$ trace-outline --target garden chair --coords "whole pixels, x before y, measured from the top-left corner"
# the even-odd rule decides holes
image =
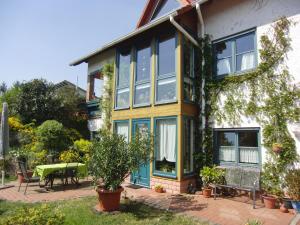
[[[24,182],[26,182],[26,187],[24,192],[24,196],[26,194],[29,183],[39,183],[40,188],[41,187],[40,182],[40,177],[28,177],[26,167],[24,162],[20,162],[19,160],[18,164],[20,169],[22,173],[24,178]],[[19,185],[18,191],[19,193],[22,183],[21,181]]]
[[[63,188],[64,191],[65,187],[65,173],[67,166],[67,164],[65,168],[64,168],[54,172],[49,175],[51,180],[51,188],[53,187],[53,183],[55,179],[57,179],[61,180]]]
[[[65,184],[68,184],[68,178],[72,179],[71,180],[71,183],[73,183],[77,185],[78,187],[79,183],[78,168],[79,162],[78,164],[77,162],[76,167],[72,167],[68,168],[68,164],[67,164],[65,172]]]

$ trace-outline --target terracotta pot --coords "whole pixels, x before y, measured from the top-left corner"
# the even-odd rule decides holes
[[[287,208],[286,209],[285,204],[282,203],[280,207],[280,211],[284,213],[288,213],[289,212]]]
[[[155,191],[158,193],[163,193],[164,192],[163,188],[155,188]]]
[[[270,209],[274,209],[275,207],[275,206],[277,199],[275,197],[271,196],[263,196],[264,200],[265,207]]]
[[[19,183],[23,183],[24,181],[24,177],[21,171],[17,171],[17,174]],[[33,171],[27,171],[27,175],[30,179],[33,175]]]
[[[210,188],[203,188],[203,196],[206,198],[210,198],[211,196],[212,189]]]
[[[104,188],[100,187],[98,187],[96,191],[97,191],[98,195],[99,203],[99,210],[101,211],[105,211],[109,212],[119,210],[120,204],[121,193],[124,189],[125,188],[121,187],[115,191],[113,191],[105,190]]]
[[[273,146],[272,148],[273,152],[276,152],[274,153],[278,154],[282,151],[282,147],[277,146]]]

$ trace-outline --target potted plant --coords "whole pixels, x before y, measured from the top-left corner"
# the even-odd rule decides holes
[[[272,148],[273,152],[277,154],[278,154],[282,151],[283,147],[284,146],[280,143],[273,143]]]
[[[296,212],[299,213],[300,213],[300,169],[291,169],[293,170],[289,170],[286,175],[285,180],[286,185],[288,194],[289,196],[292,200],[292,205]]]
[[[262,197],[266,208],[273,209],[276,207],[277,200],[277,196],[282,196],[283,194],[282,188],[281,186],[282,182],[280,178],[280,173],[277,168],[275,164],[271,162],[267,162],[264,166],[264,170],[261,177],[262,187],[264,193]]]
[[[121,186],[127,176],[133,171],[137,170],[141,164],[143,164],[150,160],[150,154],[153,148],[152,139],[149,134],[140,138],[138,134],[129,144],[124,137],[116,134],[112,134],[106,131],[107,132],[102,132],[100,138],[92,143],[91,152],[91,157],[89,163],[90,172],[92,176],[96,191],[98,194],[99,203],[96,209],[102,211],[114,211],[119,209],[121,192],[125,189]]]
[[[212,187],[211,189],[210,185],[216,183],[220,183],[220,182],[224,175],[222,170],[217,168],[216,166],[210,167],[205,166],[200,172],[200,175],[202,179],[203,185],[203,195],[206,199],[207,198],[211,197]]]
[[[165,192],[164,191],[163,186],[159,184],[156,184],[154,188],[156,192],[161,193]]]

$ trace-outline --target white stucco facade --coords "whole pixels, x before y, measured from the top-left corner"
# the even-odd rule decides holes
[[[271,28],[272,23],[281,17],[284,16],[296,23],[296,25],[291,26],[290,35],[291,41],[291,49],[288,53],[287,64],[290,73],[294,78],[294,82],[299,85],[300,81],[300,65],[299,61],[300,53],[300,0],[266,0],[262,1],[246,0],[224,0],[220,1],[213,1],[202,8],[205,26],[205,33],[211,35],[213,41],[251,29],[256,29],[257,49],[261,49],[260,41],[260,37],[268,32]],[[300,155],[300,123],[289,124],[289,130],[296,142],[298,154]],[[251,118],[243,117],[242,121],[239,125],[234,127],[235,128],[261,128],[257,122]],[[225,122],[221,124],[215,124],[213,128],[234,128]],[[262,146],[261,151],[261,160],[263,164],[266,160],[266,150]],[[257,57],[259,62],[259,54]],[[261,144],[263,140],[261,136]]]

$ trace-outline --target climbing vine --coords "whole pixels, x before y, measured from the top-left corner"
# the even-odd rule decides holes
[[[111,129],[112,124],[111,121],[112,107],[113,91],[112,92],[113,84],[113,80],[114,66],[111,64],[107,64],[103,67],[102,72],[107,79],[104,86],[104,92],[101,103],[101,109],[104,114],[104,123],[103,130],[107,130],[110,131]]]
[[[288,130],[288,123],[298,121],[300,116],[300,110],[297,106],[297,101],[300,97],[300,90],[293,82],[293,78],[289,72],[286,63],[287,54],[291,47],[291,40],[289,36],[290,27],[294,23],[286,18],[280,18],[271,28],[266,34],[261,36],[260,42],[261,48],[259,51],[260,55],[260,62],[258,66],[255,70],[239,75],[227,76],[222,79],[213,79],[213,58],[211,52],[210,38],[208,36],[201,40],[202,46],[202,54],[204,58],[204,62],[202,65],[202,77],[205,81],[203,92],[203,96],[205,100],[205,126],[202,131],[203,137],[203,150],[212,160],[212,122],[213,118],[218,124],[225,122],[233,126],[239,125],[246,116],[256,120],[262,126],[264,145],[268,151],[268,161],[265,166],[265,170],[270,168],[277,173],[282,173],[287,166],[299,160],[297,154],[294,140]],[[272,144],[280,143],[284,150],[278,155],[272,151]],[[210,160],[206,160],[206,163],[210,164]]]

